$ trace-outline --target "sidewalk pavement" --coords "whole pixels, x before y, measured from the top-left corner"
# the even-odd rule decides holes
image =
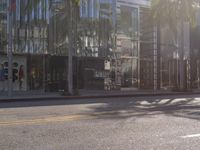
[[[0,102],[7,102],[24,101],[35,100],[33,101],[42,100],[57,100],[61,99],[65,100],[76,99],[84,99],[101,98],[128,97],[133,97],[152,96],[158,96],[177,95],[187,95],[200,94],[200,90],[196,90],[191,92],[175,92],[167,90],[151,91],[153,90],[142,90],[122,91],[113,91],[93,90],[79,90],[79,95],[71,96],[63,96],[61,93],[57,92],[52,93],[48,92],[38,91],[25,91],[13,92],[13,96],[11,98],[7,96],[7,92],[0,92]]]

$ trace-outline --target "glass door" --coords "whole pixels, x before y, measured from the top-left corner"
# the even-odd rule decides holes
[[[131,87],[138,88],[138,60],[135,58],[122,58],[122,87],[127,88]]]

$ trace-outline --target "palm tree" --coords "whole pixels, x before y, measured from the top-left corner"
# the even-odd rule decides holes
[[[174,46],[178,45],[178,40],[177,35],[179,31],[181,35],[180,44],[177,48],[179,49],[180,67],[179,65],[180,76],[179,74],[180,82],[180,90],[184,90],[184,41],[183,37],[184,33],[184,23],[187,22],[191,24],[193,24],[195,20],[195,7],[199,2],[199,0],[152,0],[152,13],[155,21],[158,26],[158,31],[160,31],[160,26],[168,26],[171,31],[172,29],[172,31],[174,35],[172,38],[174,39]],[[161,43],[158,43],[159,50],[160,52]]]
[[[73,93],[73,55],[75,48],[76,50],[76,46],[77,34],[76,36],[77,30],[77,24],[78,12],[77,8],[79,4],[80,0],[71,0],[69,1],[65,1],[66,5],[67,7],[68,5],[68,11],[67,11],[69,19],[68,26],[69,47],[68,48],[68,79],[68,92],[71,96]]]
[[[64,47],[68,49],[67,51],[68,53],[68,63],[67,67],[66,67],[68,71],[67,72],[68,76],[66,77],[68,78],[67,81],[68,92],[71,96],[73,93],[73,55],[77,46],[77,23],[79,16],[78,5],[79,7],[80,0],[63,0],[62,3],[62,7],[56,9],[58,10],[56,10],[59,14],[59,11],[62,15],[57,18],[59,22],[58,25],[61,26],[58,30],[59,37],[59,41],[56,41],[56,45],[61,47],[61,46],[65,45]],[[67,39],[69,40],[66,40]]]

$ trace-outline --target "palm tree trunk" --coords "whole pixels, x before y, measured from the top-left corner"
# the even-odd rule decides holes
[[[157,25],[157,90],[160,90],[161,86],[161,74],[160,76],[161,72],[161,27],[159,22]]]
[[[181,39],[180,44],[180,90],[184,90],[184,23],[185,22],[181,21],[181,35],[180,39],[181,37],[180,41]]]
[[[13,62],[12,57],[13,59],[12,52],[12,47],[13,49],[12,43],[13,45],[12,40],[12,12],[8,9],[7,15],[8,25],[8,96],[11,97],[12,97],[13,86],[12,81],[13,76],[12,71],[12,60]],[[11,1],[9,0],[7,2],[7,6],[9,9],[11,5]]]
[[[73,26],[72,22],[73,24],[72,18],[73,20],[72,16],[73,17],[72,15],[73,11],[72,6],[73,8],[72,4],[72,1],[70,0],[69,3],[69,36],[68,34],[69,38],[69,42],[68,53],[68,91],[71,96],[73,93],[73,69],[72,71],[73,67],[73,61],[72,63],[73,59],[72,53],[73,49],[73,31],[72,31]]]

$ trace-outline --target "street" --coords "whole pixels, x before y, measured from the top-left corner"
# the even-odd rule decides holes
[[[200,149],[200,95],[192,95],[184,96],[179,95],[175,96],[165,96],[121,98],[76,100],[55,100],[20,102],[4,103],[0,103],[0,150],[196,150]]]

